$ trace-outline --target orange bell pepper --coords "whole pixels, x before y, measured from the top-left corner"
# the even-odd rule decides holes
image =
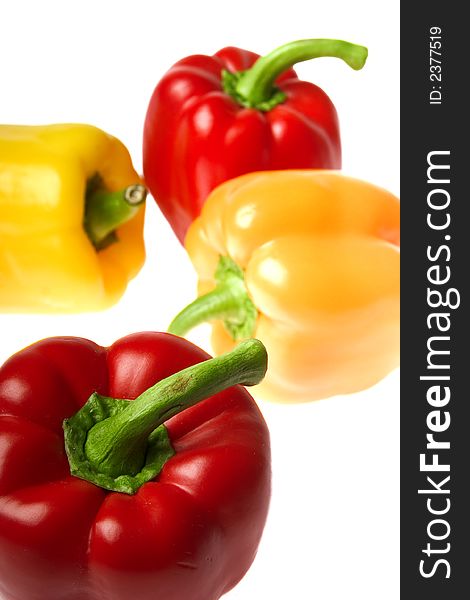
[[[268,351],[270,365],[266,379],[260,387],[260,395],[277,400],[306,401],[360,391],[376,383],[399,364],[399,201],[395,196],[376,186],[329,171],[291,170],[247,174],[222,184],[209,197],[200,216],[189,229],[185,245],[200,278],[199,297],[176,317],[170,326],[170,332],[182,335],[196,325],[208,320],[213,321],[212,343],[216,353],[227,351],[240,339],[255,336],[263,341]]]

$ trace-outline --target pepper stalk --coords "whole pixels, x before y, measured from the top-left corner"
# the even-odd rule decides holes
[[[215,275],[216,287],[211,291],[197,298],[178,313],[168,327],[168,332],[177,335],[182,336],[195,327],[203,323],[213,320],[222,320],[226,329],[234,341],[245,339],[253,336],[255,331],[258,312],[248,293],[243,271],[229,256],[220,256]]]
[[[133,494],[146,482],[154,479],[174,452],[165,427],[163,423],[180,412],[221,391],[238,384],[249,386],[255,385],[263,379],[267,369],[267,356],[265,346],[258,340],[252,339],[241,343],[233,351],[189,367],[157,383],[132,401],[105,397],[96,393],[92,394],[86,404],[72,417],[63,421],[65,445],[72,475],[89,481],[106,489]]]
[[[286,94],[275,87],[274,83],[278,76],[297,63],[321,57],[328,57],[339,58],[355,70],[360,70],[364,66],[369,52],[366,47],[335,39],[305,39],[284,44],[268,54],[259,58],[251,68],[241,72],[232,73],[226,70],[222,71],[222,82],[224,91],[230,95],[240,104],[249,108],[255,108],[262,111],[269,111],[286,99]]]
[[[112,192],[103,188],[103,183],[99,175],[95,175],[88,182],[85,200],[85,208],[83,226],[90,240],[98,251],[117,241],[116,230],[135,216],[141,204],[145,202],[147,194],[146,188],[141,184],[130,185],[121,190]]]

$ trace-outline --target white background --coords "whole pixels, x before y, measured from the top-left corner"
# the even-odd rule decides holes
[[[257,0],[128,1],[32,2],[0,1],[0,123],[43,124],[58,122],[89,122],[119,137],[129,148],[136,167],[140,172],[142,127],[148,101],[159,78],[178,59],[192,53],[212,53],[228,44],[264,53],[285,42],[308,37],[335,37],[366,45],[370,55],[364,71],[355,72],[336,59],[322,59],[298,65],[299,76],[317,83],[331,96],[338,110],[342,128],[344,172],[386,187],[398,195],[399,177],[399,2],[333,0],[329,2]],[[224,598],[228,600],[282,599],[309,600],[388,600],[398,598],[399,562],[399,418],[398,373],[394,373],[374,388],[360,394],[303,405],[274,405],[258,399],[272,434],[274,487],[270,516],[256,561],[244,580]],[[165,330],[176,310],[194,297],[196,280],[189,261],[153,201],[148,198],[146,231],[148,261],[119,304],[103,313],[66,316],[0,315],[0,363],[15,351],[40,338],[55,335],[79,335],[106,346],[122,335],[139,330]],[[208,329],[202,326],[190,338],[208,350]]]

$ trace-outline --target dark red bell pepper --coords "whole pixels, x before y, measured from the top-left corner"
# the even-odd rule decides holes
[[[234,383],[252,385],[262,378],[267,365],[264,347],[256,339],[245,342],[232,353],[207,361],[208,355],[184,339],[160,333],[140,333],[123,338],[107,349],[80,338],[51,338],[37,343],[10,358],[0,370],[0,597],[13,600],[216,600],[239,581],[253,561],[266,518],[270,493],[270,455],[269,434],[261,414],[248,392]]]
[[[320,40],[299,40],[280,47],[262,58],[252,52],[232,47],[222,49],[213,56],[195,55],[182,59],[171,68],[157,85],[150,102],[144,126],[143,157],[144,175],[148,187],[181,242],[190,224],[198,215],[209,193],[222,182],[248,172],[278,169],[313,168],[339,169],[341,165],[340,136],[336,111],[330,99],[318,86],[298,79],[291,65],[320,56],[339,57],[355,70],[363,67],[367,56],[367,49],[344,41]]]

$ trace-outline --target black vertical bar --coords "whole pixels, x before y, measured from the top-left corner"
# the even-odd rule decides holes
[[[469,103],[466,97],[469,81],[467,40],[469,35],[468,25],[464,17],[464,3],[431,1],[421,4],[401,2],[401,133],[402,281],[401,428],[401,598],[406,599],[460,599],[469,595],[470,549],[470,384],[466,382],[470,373],[470,314],[468,308],[470,272],[470,229],[467,217],[470,207],[468,176],[470,172],[470,152],[467,138],[470,134]],[[435,460],[441,465],[450,465],[450,470],[423,471],[420,467],[420,457],[424,453],[426,465]],[[450,447],[427,448],[434,442],[450,443]],[[431,163],[450,169],[436,167],[427,172]],[[450,399],[445,405],[445,395],[448,391]],[[432,354],[437,350],[450,353]]]

